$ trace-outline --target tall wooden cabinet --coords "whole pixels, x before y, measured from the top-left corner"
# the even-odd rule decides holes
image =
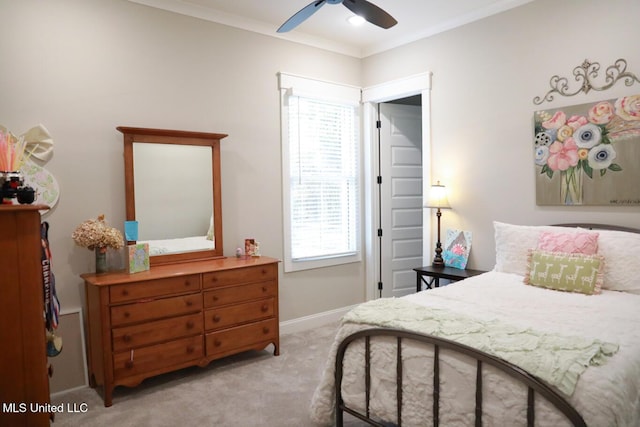
[[[47,365],[41,254],[40,226],[41,220],[39,210],[49,208],[39,205],[0,205],[0,305],[0,346],[0,426],[50,426],[49,406],[50,402]]]
[[[216,359],[248,350],[262,350],[270,344],[274,344],[274,354],[279,355],[278,281],[278,260],[266,257],[244,257],[240,258],[224,258],[153,266],[149,271],[131,274],[124,272],[84,275],[87,303],[87,344],[90,383],[92,387],[102,386],[105,406],[111,406],[113,389],[118,385],[135,386],[146,378],[193,365],[203,366]]]

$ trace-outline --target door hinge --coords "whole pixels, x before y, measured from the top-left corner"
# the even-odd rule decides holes
[[[377,231],[378,237],[382,237],[383,235],[383,231],[380,227]]]
[[[377,176],[377,184],[382,184],[382,176]]]
[[[382,123],[381,125],[381,120],[377,120],[376,123],[376,127],[377,129],[381,129]]]
[[[383,290],[383,282],[379,281],[381,282],[378,282],[378,290],[381,290],[379,291]]]

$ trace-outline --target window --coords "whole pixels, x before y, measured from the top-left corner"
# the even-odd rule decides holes
[[[359,261],[361,257],[360,210],[360,186],[359,89],[280,73],[280,87],[282,94],[282,123],[285,271],[294,271]]]

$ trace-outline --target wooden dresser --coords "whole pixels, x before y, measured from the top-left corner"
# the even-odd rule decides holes
[[[113,389],[118,385],[135,386],[148,377],[194,365],[204,366],[213,360],[248,350],[262,350],[270,344],[274,344],[274,355],[279,355],[278,278],[278,260],[266,257],[241,257],[188,262],[153,266],[149,271],[131,274],[124,272],[82,275],[86,289],[88,370],[91,387],[102,386],[105,406],[111,406]]]
[[[0,310],[0,382],[0,426],[50,426],[50,408],[49,385],[47,373],[46,339],[45,334],[40,228],[41,220],[39,210],[49,208],[39,205],[0,205],[0,302],[3,306]]]

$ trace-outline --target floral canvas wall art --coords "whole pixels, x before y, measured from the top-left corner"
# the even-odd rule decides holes
[[[536,176],[536,200],[538,205],[583,205],[640,206],[640,94],[597,102],[541,111],[537,111],[534,116],[534,148]]]

